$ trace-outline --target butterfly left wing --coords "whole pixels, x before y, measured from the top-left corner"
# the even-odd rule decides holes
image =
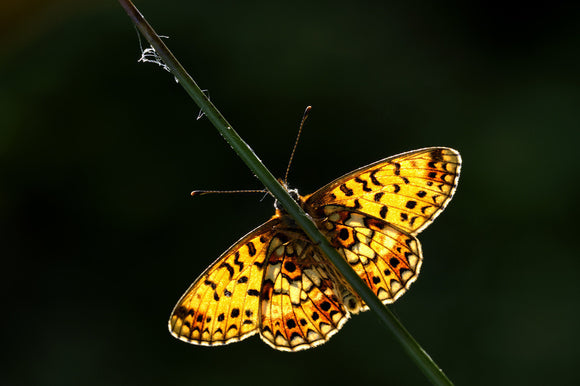
[[[241,340],[258,332],[260,292],[262,284],[265,261],[268,255],[269,245],[275,232],[275,227],[280,224],[280,219],[275,217],[249,233],[218,258],[190,287],[175,306],[169,321],[169,329],[172,335],[181,340],[191,343],[205,345],[219,345]]]

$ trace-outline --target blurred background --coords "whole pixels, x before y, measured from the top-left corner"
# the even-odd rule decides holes
[[[580,112],[580,7],[557,1],[540,3],[470,2],[389,2],[141,1],[135,3],[204,90],[275,175],[283,176],[304,107],[313,105],[290,175],[290,184],[306,195],[344,173],[384,157],[422,147],[441,145],[458,149],[465,160],[457,194],[443,215],[420,236],[425,259],[419,281],[391,308],[455,384],[578,384],[579,305],[577,225],[579,176],[577,164]],[[297,354],[273,351],[256,337],[218,349],[189,345],[172,338],[165,327],[172,307],[191,283],[222,251],[273,214],[272,199],[258,195],[216,195],[190,199],[190,190],[258,188],[262,187],[205,118],[196,121],[198,109],[169,73],[154,65],[137,63],[141,51],[135,30],[117,2],[56,0],[6,1],[0,7],[0,252],[2,256],[3,354],[0,384],[13,385],[217,385],[424,384],[428,382],[371,312],[356,316],[324,346]]]

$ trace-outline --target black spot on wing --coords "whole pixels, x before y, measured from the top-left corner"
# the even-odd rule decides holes
[[[345,195],[346,196],[352,196],[354,194],[353,190],[347,187],[346,184],[342,184],[341,186],[340,184],[340,189]]]
[[[363,191],[368,192],[372,191],[372,189],[368,187],[368,183],[367,181],[360,178],[361,177],[357,177],[353,180],[356,182],[361,184],[362,186]]]
[[[376,177],[376,173],[380,171],[380,169],[376,169],[372,171],[369,176],[372,183],[377,186],[383,186],[378,180]]]
[[[381,218],[385,219],[388,211],[388,207],[385,205],[383,205],[380,210],[379,214],[381,217]]]
[[[258,297],[260,296],[260,292],[258,290],[254,289],[249,289],[247,292],[248,295],[250,296],[254,296]]]
[[[256,249],[253,243],[254,242],[249,242],[245,245],[248,247],[248,252],[252,257],[255,256],[256,252]]]
[[[229,331],[234,329],[238,329],[237,325],[233,324],[229,326],[227,330],[229,333]]]
[[[241,271],[242,270],[244,266],[243,262],[239,261],[240,254],[239,251],[236,251],[235,254],[234,263],[239,266],[239,270]]]
[[[296,266],[293,262],[289,261],[288,261],[284,263],[284,267],[287,271],[291,273],[295,271],[296,270]]]
[[[219,268],[226,268],[228,270],[230,278],[231,279],[234,273],[234,269],[233,268],[229,263],[225,262],[221,263],[223,264],[220,264]]]
[[[292,340],[296,338],[302,338],[302,336],[297,332],[295,331],[291,334],[290,339],[291,340]]]
[[[209,285],[214,291],[217,287],[217,284],[214,282],[210,280],[206,279],[204,282],[205,285]]]

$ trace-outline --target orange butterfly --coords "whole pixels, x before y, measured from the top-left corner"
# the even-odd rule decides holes
[[[369,309],[318,248],[283,209],[276,209],[276,213],[269,221],[250,232],[219,257],[192,285],[177,303],[169,320],[169,329],[176,338],[193,344],[218,345],[239,341],[257,333],[270,347],[285,351],[296,351],[313,347],[325,342],[340,329],[351,315]],[[450,148],[432,147],[404,153],[375,162],[339,178],[310,195],[297,197],[297,202],[312,218],[320,230],[362,279],[385,304],[392,303],[402,295],[417,278],[422,264],[421,245],[415,236],[424,229],[442,212],[455,192],[461,167],[461,158],[458,152]]]

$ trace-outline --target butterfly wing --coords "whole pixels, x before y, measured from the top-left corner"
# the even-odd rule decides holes
[[[263,340],[274,348],[286,351],[296,351],[322,344],[341,328],[349,316],[340,299],[342,286],[318,250],[294,224],[289,217],[276,217],[248,234],[217,259],[189,288],[175,307],[169,322],[170,332],[177,338],[187,342],[204,345],[218,345],[238,341],[259,332]]]
[[[381,220],[351,210],[340,206],[329,205],[325,207],[328,215],[322,223],[330,240],[333,245],[381,301],[386,304],[393,302],[401,296],[417,278],[422,262],[422,255],[420,243],[415,237]],[[361,309],[366,311],[366,305]]]
[[[280,218],[275,217],[241,239],[215,261],[190,287],[175,306],[169,321],[169,331],[177,338],[187,342],[204,345],[219,345],[241,340],[258,332],[260,293],[262,285],[265,261],[268,255],[269,245],[276,231],[276,226],[280,224]]]
[[[265,342],[274,348],[285,351],[296,351],[310,348],[322,344],[338,331],[348,319],[350,314],[344,307],[341,296],[344,290],[334,272],[320,252],[300,230],[294,231],[287,230],[279,232],[273,239],[270,255],[266,263],[263,286],[261,293],[261,306],[260,335]]]
[[[306,211],[318,220],[320,228],[363,280],[385,304],[393,302],[405,292],[416,279],[421,268],[422,258],[421,246],[415,235],[422,231],[438,216],[448,203],[455,191],[460,171],[461,159],[459,153],[453,149],[436,147],[412,151],[384,159],[340,177],[306,198],[303,206]]]
[[[308,213],[324,216],[324,206],[331,204],[345,207],[385,221],[412,235],[416,235],[428,226],[444,209],[455,192],[460,171],[461,158],[457,150],[441,147],[433,147],[408,152],[384,159],[354,171],[328,184],[306,198],[305,209]]]

